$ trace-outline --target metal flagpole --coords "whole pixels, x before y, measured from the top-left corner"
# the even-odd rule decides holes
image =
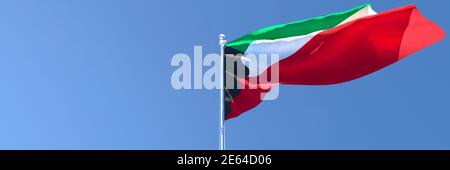
[[[220,150],[225,150],[225,136],[224,117],[224,89],[225,91],[224,82],[224,47],[226,42],[224,34],[220,34],[219,37],[219,43],[221,50],[221,55],[220,65],[221,63],[220,70],[221,68],[220,75],[220,84],[221,82],[220,89]]]

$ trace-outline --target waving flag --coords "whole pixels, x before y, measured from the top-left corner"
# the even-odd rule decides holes
[[[225,119],[234,118],[255,107],[262,101],[262,97],[274,86],[280,84],[303,85],[327,85],[341,83],[356,79],[372,73],[398,61],[444,38],[445,32],[437,25],[423,16],[415,6],[411,5],[378,13],[374,12],[370,5],[363,5],[353,9],[320,17],[267,27],[248,34],[226,44],[224,48],[225,54],[278,54],[280,59],[276,64],[267,67],[265,71],[256,75],[249,74],[247,66],[245,75],[237,75],[235,71],[229,70],[234,67],[225,66],[225,77],[231,77],[244,89],[230,88],[225,89]],[[252,84],[250,79],[273,74],[271,69],[276,67],[278,71],[279,79],[263,88],[261,84]],[[233,58],[225,57],[225,60],[232,61],[239,65],[247,65],[238,58]],[[257,86],[256,89],[249,88]]]

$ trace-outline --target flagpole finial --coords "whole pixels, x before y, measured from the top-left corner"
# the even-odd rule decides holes
[[[219,45],[224,45],[227,41],[225,39],[225,35],[223,34],[219,34]]]

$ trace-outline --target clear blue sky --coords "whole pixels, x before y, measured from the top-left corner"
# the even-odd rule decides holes
[[[205,1],[85,0],[9,0],[0,2],[0,149],[218,149],[218,132],[219,90],[172,90],[169,77],[176,68],[170,66],[172,55],[182,52],[192,55],[194,45],[203,45],[205,53],[218,52],[217,37],[218,33],[225,33],[228,39],[236,38],[246,33],[265,26],[308,18],[348,9],[369,2],[377,12],[413,3],[429,18],[436,22],[448,32],[450,24],[446,15],[448,2],[407,0],[391,1],[287,1],[275,0],[256,3],[252,1]],[[448,38],[372,75],[344,84],[329,86],[281,86],[278,100],[265,102],[242,116],[227,122],[227,149],[450,149],[450,59],[448,53]]]

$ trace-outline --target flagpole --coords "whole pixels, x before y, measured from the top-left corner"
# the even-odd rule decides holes
[[[221,63],[220,70],[221,68],[220,75],[220,84],[221,82],[220,89],[220,131],[219,129],[220,137],[220,150],[225,150],[225,135],[224,116],[224,72],[224,47],[226,42],[224,34],[220,34],[219,37],[219,43],[221,50],[220,49],[221,54],[220,65]]]

